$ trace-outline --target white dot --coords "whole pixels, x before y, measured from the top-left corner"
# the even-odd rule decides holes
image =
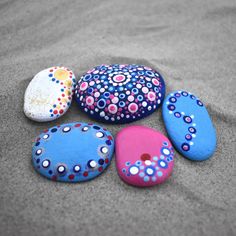
[[[86,125],[83,129],[83,131],[87,131],[89,129]]]
[[[70,131],[71,128],[69,127],[65,127],[64,126],[63,131],[66,132]]]
[[[146,160],[145,163],[145,165],[149,166],[153,163],[149,160]]]
[[[43,139],[47,139],[49,136],[50,135],[46,134],[43,136]]]
[[[36,154],[40,155],[42,152],[41,148],[40,150],[39,148],[36,152]]]
[[[100,111],[100,116],[103,117],[105,116],[105,112],[103,110],[101,113]]]
[[[154,171],[152,170],[154,169],[149,168],[148,167],[146,171],[148,175],[152,175]]]
[[[65,171],[65,167],[63,166],[59,166],[58,168],[58,172],[61,173]]]
[[[45,160],[42,162],[42,166],[45,168],[47,168],[50,164],[49,160]]]
[[[94,160],[89,163],[90,165],[90,167],[95,168],[97,164]]]
[[[143,101],[142,104],[143,107],[146,107],[147,106],[147,102],[145,101]]]
[[[163,167],[167,166],[166,165],[166,163],[162,161],[161,160],[160,165]]]
[[[171,152],[167,149],[163,149],[163,153],[166,155],[169,155],[170,153]]]
[[[105,154],[108,153],[108,148],[106,147],[102,147],[101,151],[103,151],[101,152]]]
[[[129,171],[130,171],[131,174],[134,175],[138,174],[139,170],[138,167],[134,166],[132,166]]]
[[[74,168],[74,169],[76,172],[80,171],[80,166],[78,165],[77,164]]]
[[[97,132],[96,135],[96,137],[100,138],[104,137],[104,134],[101,132]]]

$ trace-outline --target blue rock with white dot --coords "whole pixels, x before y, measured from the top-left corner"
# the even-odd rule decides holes
[[[32,159],[35,170],[47,178],[55,181],[70,182],[83,182],[94,178],[101,174],[104,171],[111,161],[114,149],[114,141],[110,132],[98,125],[93,124],[81,123],[76,122],[53,127],[44,131],[36,138],[32,148]]]
[[[176,149],[184,156],[191,160],[197,161],[201,161],[209,159],[213,154],[216,148],[216,132],[210,117],[207,110],[201,101],[197,97],[190,93],[185,91],[175,91],[168,95],[165,99],[163,103],[162,110],[163,117],[166,129],[169,136]]]

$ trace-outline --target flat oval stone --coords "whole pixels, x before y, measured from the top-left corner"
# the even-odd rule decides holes
[[[97,125],[93,124],[80,123],[71,123],[53,127],[45,131],[36,138],[32,148],[32,159],[34,168],[42,175],[52,180],[67,182],[80,182],[89,180],[94,178],[101,174],[109,164],[113,155],[114,143],[111,133],[105,129]]]
[[[171,175],[174,165],[174,155],[173,148],[170,142],[167,137],[153,129],[143,126],[131,126],[121,130],[117,135],[116,140],[116,165],[118,173],[122,180],[129,184],[140,187],[153,186],[157,184],[161,184],[163,182]]]
[[[160,73],[148,67],[140,65],[124,65],[117,64],[113,65],[104,65],[98,66],[90,70],[84,75],[81,77],[76,86],[75,93],[75,97],[80,109],[95,119],[99,121],[111,123],[125,123],[135,121],[147,116],[154,112],[160,105],[165,96],[165,83]]]
[[[43,70],[36,74],[29,84],[25,92],[24,101],[24,112],[27,117],[38,122],[42,122],[54,120],[58,118],[64,114],[68,109],[71,103],[72,99],[72,95],[76,80],[74,75],[72,71],[65,67],[52,67],[47,69]]]
[[[203,104],[197,97],[190,93],[185,91],[175,91],[168,95],[165,100],[163,104],[163,109],[162,109],[165,126],[169,136],[176,149],[184,156],[191,160],[200,161],[205,160],[212,156],[215,150],[216,146],[216,133],[213,125],[206,108]]]

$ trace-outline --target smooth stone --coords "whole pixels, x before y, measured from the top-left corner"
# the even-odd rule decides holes
[[[184,156],[191,160],[200,161],[210,158],[213,154],[216,148],[216,133],[210,117],[207,110],[203,104],[197,97],[190,93],[185,91],[175,91],[168,95],[163,103],[162,109],[163,117],[166,129],[171,140],[176,149]]]
[[[24,101],[24,112],[27,117],[32,120],[40,122],[44,122],[54,120],[58,118],[64,114],[68,109],[70,105],[72,100],[73,90],[76,82],[75,77],[72,71],[65,67],[53,67],[43,70],[36,74],[29,84],[25,92]]]
[[[152,186],[163,183],[171,174],[174,166],[174,151],[170,141],[161,133],[153,129],[143,126],[131,126],[121,130],[117,135],[115,143],[116,147],[116,165],[118,173],[121,179],[127,183],[134,186],[145,187]]]
[[[52,180],[66,182],[80,182],[90,180],[98,176],[104,171],[111,161],[114,149],[114,141],[110,132],[96,124],[89,124],[76,122],[53,127],[45,131],[36,138],[32,148],[32,159],[35,170],[44,176]]]
[[[114,65],[104,65],[98,66],[90,70],[84,75],[81,78],[76,85],[75,96],[77,102],[81,110],[85,112],[93,118],[99,121],[110,123],[126,123],[138,120],[151,114],[158,108],[164,99],[165,91],[165,83],[160,73],[148,67],[140,65],[124,65],[116,64]]]

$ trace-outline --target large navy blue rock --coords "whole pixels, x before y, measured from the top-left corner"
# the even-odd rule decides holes
[[[197,97],[192,94],[188,92],[182,91],[175,91],[167,96],[163,103],[163,109],[162,109],[165,126],[169,136],[173,143],[176,149],[183,155],[188,158],[192,160],[201,161],[210,158],[213,154],[216,148],[216,132],[208,113],[205,107],[201,101]]]
[[[70,123],[53,127],[45,131],[37,137],[33,145],[32,154],[33,166],[40,174],[50,179],[65,182],[80,182],[90,180],[100,175],[109,164],[113,155],[114,143],[112,135],[105,129],[97,125],[82,123]]]
[[[164,98],[165,92],[165,83],[160,73],[148,67],[139,65],[122,65],[117,64],[113,65],[104,65],[98,66],[88,71],[78,82],[75,91],[75,97],[80,109],[95,119],[103,122],[116,123],[126,123],[141,119],[142,118],[147,116],[155,111],[160,105]]]

